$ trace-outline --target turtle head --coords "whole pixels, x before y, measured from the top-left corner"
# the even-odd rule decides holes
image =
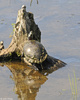
[[[30,33],[28,35],[28,40],[33,40],[33,34],[31,30]]]

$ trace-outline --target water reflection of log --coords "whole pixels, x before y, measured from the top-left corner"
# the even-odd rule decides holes
[[[35,100],[35,98],[37,94],[37,91],[38,93],[40,86],[41,88],[42,83],[43,85],[47,79],[47,77],[42,74],[38,71],[34,71],[36,70],[29,68],[31,67],[27,67],[24,63],[20,62],[11,62],[7,63],[4,63],[4,65],[6,65],[12,73],[13,76],[11,76],[11,79],[14,81],[15,85],[14,89],[16,94],[18,95],[18,100]]]
[[[57,67],[57,66],[50,67],[52,68],[48,70],[44,70],[41,72],[37,71],[27,66],[25,63],[21,62],[6,62],[4,63],[0,63],[0,66],[4,66],[4,65],[8,67],[11,72],[13,76],[11,76],[11,79],[14,81],[15,85],[14,89],[16,94],[18,95],[18,100],[35,100],[37,93],[39,90],[39,89],[43,83],[44,84],[46,82],[47,78],[46,76],[56,70],[62,67],[60,66]]]

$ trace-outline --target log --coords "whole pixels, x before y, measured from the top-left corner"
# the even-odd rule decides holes
[[[36,40],[40,42],[41,40],[41,34],[40,30],[36,24],[34,20],[34,16],[31,12],[27,12],[26,10],[26,6],[23,5],[22,7],[18,12],[18,14],[16,22],[14,28],[14,33],[12,37],[12,40],[8,48],[5,49],[1,47],[1,44],[0,47],[0,61],[9,60],[10,59],[15,60],[16,59],[20,59],[23,52],[23,48],[24,44],[27,40],[28,39],[28,35],[30,32],[31,31],[33,35],[33,40]]]
[[[23,57],[22,58],[23,52],[23,48],[24,44],[28,41],[28,36],[30,33],[31,31],[32,35],[32,40],[34,40],[40,42],[41,42],[41,32],[38,26],[38,24],[37,26],[34,20],[34,16],[31,12],[27,12],[26,10],[26,6],[23,5],[19,11],[18,10],[18,14],[16,22],[14,28],[14,33],[12,37],[12,40],[8,48],[4,49],[4,46],[2,41],[0,44],[0,62],[4,61],[8,61],[11,60],[9,61],[13,60],[11,61],[15,60],[13,61],[17,60],[21,61]],[[55,70],[62,67],[66,65],[67,64],[62,61],[58,59],[52,57],[48,55],[44,62],[41,63],[43,64],[37,64],[36,63],[34,67],[33,65],[32,68],[34,68],[34,70],[36,65],[36,67],[37,68],[40,70],[44,69],[46,70],[48,69]]]

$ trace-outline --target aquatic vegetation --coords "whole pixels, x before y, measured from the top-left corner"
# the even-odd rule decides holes
[[[11,38],[13,36],[15,29],[15,23],[12,23],[13,30],[9,37]]]
[[[18,50],[16,53],[19,58],[21,55],[21,54]]]
[[[5,19],[1,19],[0,22],[0,24],[3,24],[4,20]]]
[[[75,95],[73,96],[77,95],[77,80],[76,75],[74,70],[73,72],[74,76],[71,80],[69,73],[68,76],[71,89],[72,95]]]
[[[31,0],[30,5],[31,6],[33,1],[34,0]],[[38,0],[36,0],[37,2],[38,5]]]

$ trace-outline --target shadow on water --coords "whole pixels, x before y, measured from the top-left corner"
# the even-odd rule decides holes
[[[35,100],[36,96],[37,96],[37,92],[39,92],[39,87],[40,89],[41,85],[45,83],[48,79],[46,76],[50,73],[54,72],[53,71],[49,71],[51,70],[40,72],[35,70],[27,66],[25,63],[21,62],[6,62],[4,63],[0,63],[0,66],[5,66],[3,65],[7,66],[10,71],[11,71],[12,74],[13,75],[9,77],[14,81],[15,85],[14,89],[16,94],[18,95],[18,99],[21,100]]]

